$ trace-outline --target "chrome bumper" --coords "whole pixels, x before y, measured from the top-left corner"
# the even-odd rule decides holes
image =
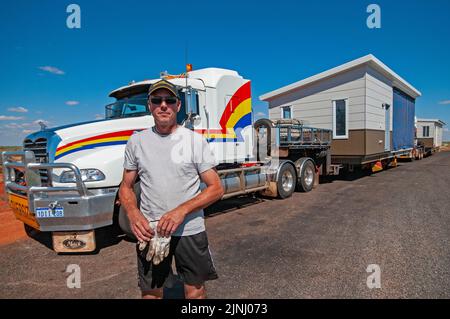
[[[82,180],[80,171],[75,165],[68,163],[36,163],[34,153],[30,151],[23,152],[3,152],[2,157],[5,191],[6,195],[13,194],[27,197],[28,201],[28,211],[35,216],[41,231],[73,231],[90,230],[112,224],[114,203],[118,188],[88,190]],[[66,187],[62,187],[42,186],[40,176],[37,170],[45,170],[49,173],[54,169],[60,169],[63,168],[72,170],[76,178],[76,186]],[[37,213],[38,209],[47,208],[53,210],[63,208],[63,217],[39,217]],[[11,170],[15,170],[23,172],[26,186],[21,185],[12,180]]]

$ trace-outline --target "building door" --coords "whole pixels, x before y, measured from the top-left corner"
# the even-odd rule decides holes
[[[391,117],[390,114],[390,105],[388,104],[384,104],[385,112],[385,151],[389,151],[391,150],[390,139],[391,141],[390,132]]]

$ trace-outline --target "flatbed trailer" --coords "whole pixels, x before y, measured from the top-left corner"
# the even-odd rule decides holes
[[[422,160],[426,153],[425,147],[421,145],[418,145],[416,146],[408,151],[409,152],[403,153],[398,155],[398,159],[401,160],[411,161],[416,160]]]
[[[332,156],[333,165],[341,165],[342,169],[348,172],[352,172],[357,169],[368,170],[375,172],[392,167],[396,167],[398,160],[405,159],[410,159],[415,153],[415,149],[412,148],[402,149],[403,150],[388,151],[380,153],[363,156]]]
[[[318,176],[322,174],[331,175],[338,174],[335,168],[330,168],[330,162],[331,130],[302,126],[298,120],[280,121],[271,121],[267,119],[259,119],[254,124],[256,139],[256,161],[224,165],[218,165],[217,170],[223,184],[225,192],[222,199],[258,192],[271,197],[285,198],[291,196],[295,190],[306,192],[311,191],[318,182]]]

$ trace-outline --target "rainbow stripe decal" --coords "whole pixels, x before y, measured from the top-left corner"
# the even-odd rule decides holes
[[[241,132],[243,129],[251,124],[251,91],[250,80],[236,91],[227,104],[219,122],[221,128],[217,129],[210,129],[208,134],[208,129],[198,129],[194,131],[200,133],[210,142],[244,142]],[[143,130],[141,128],[136,130],[127,130],[98,135],[73,142],[57,148],[55,156],[55,160],[59,159],[69,154],[83,150],[92,149],[105,146],[126,144],[132,134],[137,131]]]
[[[195,131],[202,134],[210,142],[243,142],[244,140],[241,133],[242,129],[252,124],[252,119],[251,114],[252,110],[251,105],[251,91],[250,80],[236,91],[227,104],[220,120],[220,129],[210,129],[208,134],[208,129],[200,129]]]
[[[99,135],[72,142],[65,145],[57,148],[55,156],[55,160],[72,153],[88,149],[93,149],[99,147],[113,145],[119,145],[126,144],[131,135],[135,132],[141,130],[128,130],[124,131],[121,131]]]

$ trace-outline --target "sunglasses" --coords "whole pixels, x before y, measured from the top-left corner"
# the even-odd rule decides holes
[[[172,96],[165,97],[155,96],[151,96],[150,99],[150,101],[152,104],[159,105],[164,101],[167,103],[165,104],[171,105],[176,104],[178,100],[176,97]]]

